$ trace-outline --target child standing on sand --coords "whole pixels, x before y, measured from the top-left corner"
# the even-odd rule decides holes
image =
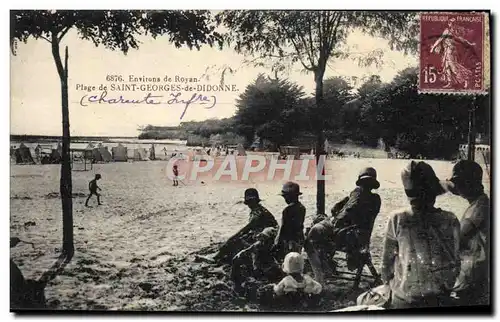
[[[174,173],[173,182],[173,186],[178,186],[178,167],[179,166],[175,165],[173,167],[173,175]]]
[[[98,205],[102,205],[100,201],[100,195],[97,191],[97,190],[101,191],[101,188],[97,186],[97,180],[101,179],[101,175],[100,174],[96,174],[94,179],[89,182],[89,189],[90,193],[84,205],[88,207],[88,203],[91,197],[95,194],[97,197]]]

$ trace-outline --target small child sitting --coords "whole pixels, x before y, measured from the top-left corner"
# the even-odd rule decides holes
[[[259,296],[261,304],[273,303],[273,306],[277,305],[296,309],[305,306],[314,305],[318,299],[317,295],[321,293],[322,289],[321,285],[308,275],[303,274],[304,262],[302,255],[296,252],[290,252],[285,257],[283,265],[283,270],[287,275],[277,284],[269,284],[259,290]]]
[[[322,286],[311,277],[303,273],[304,263],[304,259],[301,254],[294,252],[290,252],[285,257],[283,265],[283,271],[288,275],[272,288],[277,296],[293,293],[302,292],[306,294],[319,294],[322,290]]]

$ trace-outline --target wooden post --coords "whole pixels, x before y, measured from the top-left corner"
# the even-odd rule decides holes
[[[476,135],[475,122],[476,98],[474,96],[471,109],[469,111],[469,127],[468,140],[468,144],[467,159],[473,161],[474,161],[475,157],[475,139]]]

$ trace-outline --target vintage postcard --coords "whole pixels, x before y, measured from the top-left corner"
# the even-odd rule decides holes
[[[286,312],[298,313],[383,310],[491,312],[490,275],[491,162],[490,11],[464,11],[200,10],[10,10],[10,307],[12,312],[39,311]]]

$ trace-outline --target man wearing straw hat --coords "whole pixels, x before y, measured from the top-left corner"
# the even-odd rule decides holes
[[[260,204],[261,200],[258,191],[253,188],[245,189],[244,196],[244,204],[248,206],[250,210],[250,216],[248,224],[242,228],[222,245],[217,253],[213,257],[205,256],[197,256],[198,259],[218,264],[231,263],[232,259],[239,251],[255,242],[257,233],[258,234],[268,227],[277,227],[278,223],[272,214],[264,207]]]
[[[304,224],[306,209],[298,199],[301,194],[299,184],[292,182],[286,182],[283,186],[281,193],[287,204],[282,214],[282,222],[275,240],[274,249],[277,253],[277,259],[282,260],[288,252],[301,252],[304,241]]]
[[[332,217],[327,218],[313,226],[308,232],[305,247],[315,278],[318,282],[323,283],[324,275],[324,270],[329,267],[328,263],[333,257],[337,249],[342,246],[347,246],[353,249],[359,248],[361,243],[359,231],[365,234],[363,236],[369,237],[375,219],[379,212],[381,205],[381,200],[379,195],[371,191],[371,190],[380,188],[380,184],[377,180],[377,171],[373,168],[369,167],[363,169],[358,176],[356,183],[356,188],[345,198],[334,206],[332,210]],[[357,258],[348,251],[347,258],[349,267],[357,266]],[[346,229],[351,226],[353,229]],[[353,231],[358,232],[353,235]]]
[[[445,182],[445,188],[454,194],[460,196],[469,202],[469,206],[462,217],[460,223],[460,242],[461,270],[456,282],[454,289],[456,297],[458,297],[460,305],[485,305],[489,304],[489,276],[490,254],[490,201],[488,197],[484,192],[482,181],[483,172],[481,167],[478,163],[468,160],[460,160],[453,168],[451,178]]]

